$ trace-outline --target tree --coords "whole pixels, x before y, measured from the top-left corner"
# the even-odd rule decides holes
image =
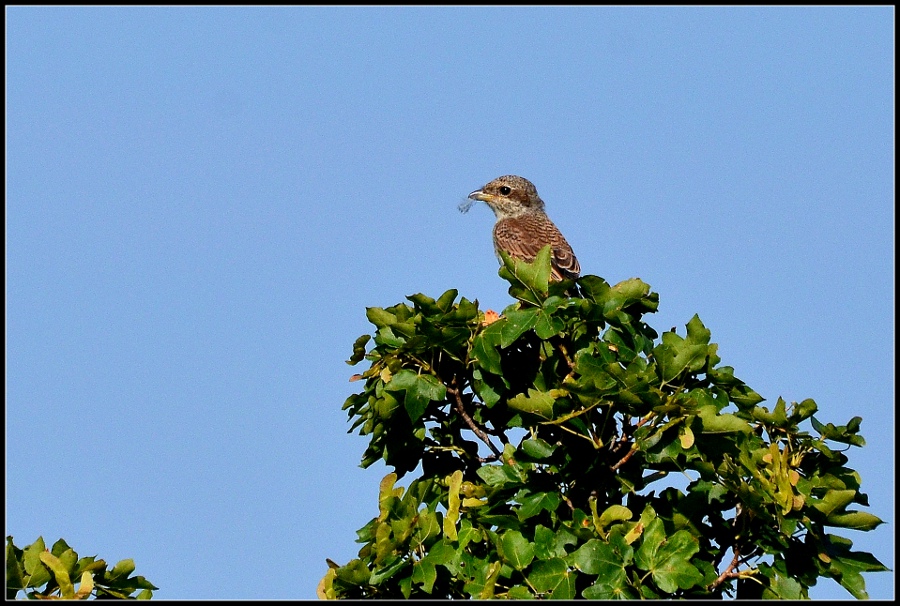
[[[497,319],[451,289],[436,300],[419,293],[390,308],[367,308],[367,318],[375,326],[374,347],[367,351],[368,334],[355,341],[350,365],[368,360],[363,391],[349,397],[344,405],[355,429],[370,439],[361,466],[383,460],[396,471],[382,479],[377,516],[358,531],[359,557],[342,566],[332,562],[317,591],[321,598],[538,598],[721,598],[802,598],[821,576],[833,578],[857,598],[867,597],[862,572],[888,570],[872,554],[852,550],[850,540],[827,532],[830,527],[872,531],[882,520],[850,506],[869,505],[858,476],[839,447],[864,446],[858,416],[841,426],[818,422],[814,400],[788,403],[779,397],[772,409],[759,405],[764,399],[721,363],[707,327],[694,315],[682,336],[671,330],[659,336],[642,318],[658,308],[658,295],[637,278],[612,286],[592,274],[572,282],[549,283],[549,248],[530,265],[505,257],[500,273],[516,301]],[[422,472],[403,490],[394,482],[418,468]],[[799,428],[808,421],[815,434]]]
[[[22,550],[14,545],[12,536],[8,536],[6,554],[6,599],[15,599],[20,591],[29,599],[87,599],[92,596],[107,599],[150,599],[157,588],[142,576],[130,576],[135,569],[134,560],[128,559],[118,562],[110,571],[106,562],[93,556],[79,558],[77,553],[61,538],[48,551],[42,536]]]

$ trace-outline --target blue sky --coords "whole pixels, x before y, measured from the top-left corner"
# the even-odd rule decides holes
[[[159,586],[158,598],[313,598],[327,557],[344,564],[356,555],[355,531],[377,513],[377,486],[387,467],[358,468],[366,439],[351,433],[341,404],[355,390],[347,360],[355,337],[370,332],[365,307],[394,305],[417,291],[436,297],[449,288],[498,311],[510,303],[491,245],[492,212],[481,203],[462,215],[456,208],[468,193],[503,173],[532,179],[586,272],[614,283],[637,275],[660,293],[660,312],[647,320],[659,331],[683,326],[696,312],[712,333],[724,364],[768,400],[815,398],[821,421],[842,424],[859,414],[867,447],[848,452],[875,514],[889,523],[870,533],[848,533],[855,545],[894,567],[894,8],[51,8],[7,7],[6,218],[6,530],[21,547],[41,535],[50,543],[63,536],[81,555],[135,559],[138,571]],[[871,598],[893,598],[893,572],[865,575]],[[810,594],[821,599],[849,596],[838,584],[823,578]]]

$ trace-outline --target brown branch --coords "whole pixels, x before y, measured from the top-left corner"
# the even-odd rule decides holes
[[[626,444],[630,445],[629,439],[630,437],[629,430],[632,428],[628,427],[623,427],[622,433],[618,436],[615,439],[610,445],[609,450],[612,453],[618,453]]]
[[[488,436],[473,420],[466,411],[462,399],[460,390],[457,387],[457,378],[455,375],[452,380],[452,387],[448,387],[447,391],[454,396],[456,403],[456,408],[460,415],[472,431],[487,445],[497,458],[500,458],[502,453],[493,445]]]
[[[638,450],[633,444],[631,450],[627,453],[615,464],[610,467],[611,471],[616,471],[620,467],[626,463]]]
[[[477,457],[477,460],[481,463],[485,463],[497,460],[499,459],[499,456],[495,455],[490,455],[492,456],[484,457]]]
[[[740,560],[740,553],[739,549],[736,545],[734,548],[734,557],[729,565],[719,576],[713,583],[709,585],[708,590],[712,591],[727,579],[740,577],[741,572],[734,572]]]
[[[574,371],[575,365],[569,356],[564,344],[560,342],[558,346],[560,351],[570,370],[570,371]]]
[[[635,429],[636,429],[642,426],[651,420],[653,416],[652,412],[651,414],[644,417],[640,419],[635,427]]]
[[[625,426],[623,421],[622,433],[615,442],[614,444],[611,444],[609,449],[611,453],[617,453],[627,442],[634,430],[649,422],[653,415],[651,414],[640,419],[636,426],[633,429],[630,424]],[[616,470],[633,456],[636,451],[635,444],[631,442],[631,449],[621,460],[611,467],[612,472]]]

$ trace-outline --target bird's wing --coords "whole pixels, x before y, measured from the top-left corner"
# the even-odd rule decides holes
[[[563,237],[559,246],[554,245],[552,255],[551,265],[554,275],[554,279],[576,279],[580,274],[580,265],[571,248]]]
[[[549,243],[552,247],[551,262],[552,279],[556,280],[577,278],[580,273],[580,266],[571,247],[553,223],[545,216],[526,215],[522,217],[510,218],[498,222],[494,229],[497,245],[511,256],[529,262],[533,262],[538,252]]]

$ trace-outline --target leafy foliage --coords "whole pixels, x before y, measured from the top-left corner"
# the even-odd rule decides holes
[[[862,572],[887,570],[872,554],[851,551],[851,541],[828,532],[829,527],[871,531],[882,521],[852,506],[868,504],[859,477],[837,445],[863,446],[859,416],[840,426],[818,422],[814,400],[788,403],[779,398],[772,409],[760,405],[763,398],[722,365],[708,328],[694,315],[682,336],[672,330],[659,336],[642,318],[658,308],[658,296],[636,278],[612,286],[597,276],[550,284],[548,248],[531,265],[507,258],[501,272],[516,300],[496,321],[451,289],[436,300],[421,294],[408,297],[411,304],[366,310],[375,329],[374,346],[367,353],[368,334],[355,341],[350,364],[369,361],[363,390],[345,401],[353,429],[369,438],[363,468],[381,459],[395,469],[381,483],[378,515],[358,531],[359,557],[342,566],[332,562],[317,591],[325,598],[701,598],[802,598],[819,577],[832,577],[858,599],[866,597]],[[395,481],[419,467],[422,473],[404,491]],[[799,428],[808,419],[815,435]]]
[[[12,536],[8,536],[6,554],[7,600],[15,599],[20,591],[24,591],[28,599],[87,599],[91,596],[107,599],[150,599],[157,588],[142,576],[130,576],[135,569],[134,562],[130,559],[119,561],[110,571],[105,560],[97,560],[95,556],[79,558],[77,553],[61,538],[48,551],[42,537],[22,550],[14,545]]]

